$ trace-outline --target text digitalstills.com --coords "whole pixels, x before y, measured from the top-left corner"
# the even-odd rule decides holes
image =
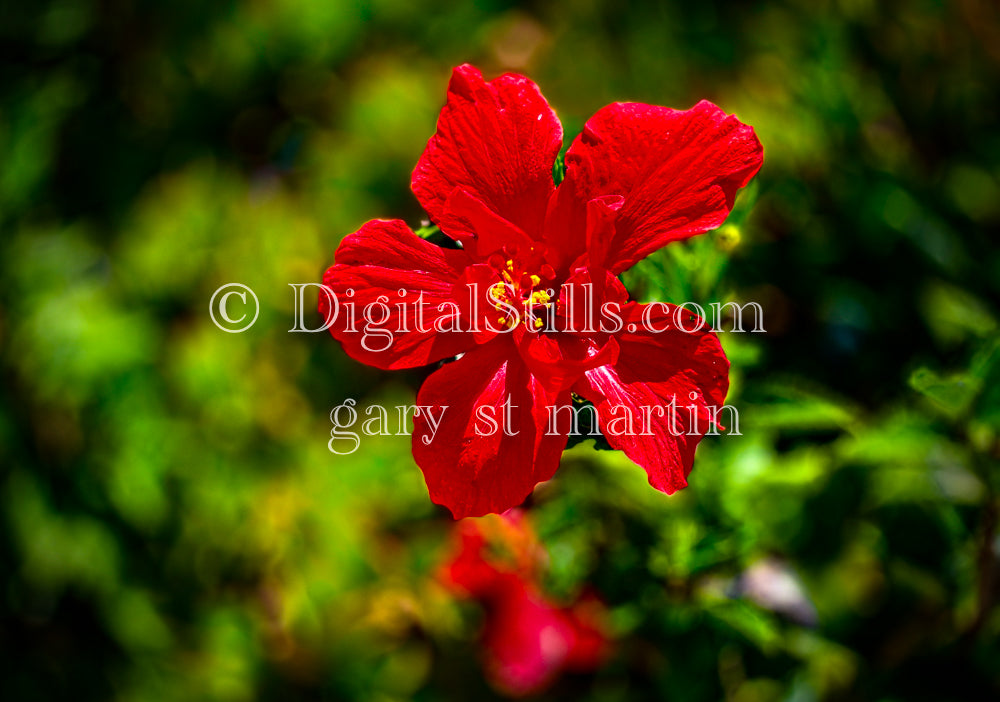
[[[765,332],[762,306],[758,302],[715,302],[705,306],[691,301],[673,305],[655,301],[644,304],[640,316],[627,322],[622,312],[630,303],[606,301],[597,306],[592,282],[563,287],[557,300],[554,290],[546,291],[545,303],[538,304],[538,298],[514,302],[513,289],[504,282],[481,290],[477,283],[468,283],[464,304],[449,300],[435,304],[426,302],[424,291],[416,294],[399,288],[394,299],[384,294],[363,305],[354,300],[354,290],[349,288],[341,295],[321,283],[288,283],[294,292],[294,320],[290,333],[314,333],[326,331],[339,322],[345,332],[361,334],[361,347],[368,352],[377,353],[390,350],[398,334],[465,332],[476,334],[486,332],[500,334],[512,332],[523,324],[529,331],[542,333],[565,332],[582,334],[632,332],[662,333],[668,331],[688,333],[710,332]],[[212,321],[219,329],[231,333],[246,332],[255,322],[259,313],[259,302],[253,290],[243,284],[231,283],[217,288],[210,301],[209,310]],[[307,316],[316,308],[305,299],[308,289],[315,289],[326,309],[326,317],[319,326],[309,326]],[[241,305],[239,317],[231,306]],[[744,327],[744,313],[748,316],[748,328]]]

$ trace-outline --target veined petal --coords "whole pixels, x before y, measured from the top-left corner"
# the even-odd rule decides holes
[[[709,331],[684,332],[673,324],[674,305],[643,305],[632,303],[622,313],[626,331],[618,335],[619,354],[616,363],[587,371],[575,388],[577,393],[594,403],[608,442],[646,470],[651,486],[670,494],[686,486],[697,445],[723,406],[728,388],[728,361],[715,334]],[[692,317],[683,314],[682,320],[686,326]],[[698,319],[687,327],[696,330]],[[624,422],[631,417],[631,426]]]
[[[534,83],[521,75],[505,74],[487,83],[479,70],[465,64],[454,70],[448,90],[447,101],[439,116],[436,133],[430,140],[413,173],[411,187],[423,207],[444,232],[460,240],[468,235],[467,225],[451,216],[447,206],[449,196],[457,187],[484,203],[500,218],[506,220],[535,240],[539,240],[548,199],[554,188],[552,169],[562,141],[562,128],[556,116]]]
[[[473,349],[457,360],[442,367],[425,381],[418,393],[417,406],[429,408],[430,418],[423,409],[415,418],[412,444],[414,457],[423,472],[432,501],[449,508],[456,518],[502,512],[523,502],[537,483],[547,480],[555,473],[568,436],[568,421],[548,434],[549,405],[571,403],[569,391],[555,395],[532,375],[519,357],[513,341],[505,335]]]
[[[615,237],[607,243],[605,267],[617,274],[672,241],[685,239],[720,226],[731,211],[737,190],[746,184],[760,169],[764,152],[752,128],[709,102],[703,100],[688,111],[636,103],[615,103],[600,110],[589,120],[566,154],[566,175],[550,206],[549,220],[562,226],[549,228],[555,235],[580,248],[586,243],[581,236],[570,240],[565,231],[586,231],[586,206],[592,199],[612,195],[622,196],[623,202],[615,219]]]
[[[411,368],[457,355],[475,345],[476,340],[470,332],[470,319],[457,320],[455,312],[466,308],[467,288],[460,281],[471,261],[465,251],[444,249],[419,238],[402,221],[373,220],[343,240],[335,255],[335,264],[324,274],[324,283],[335,295],[336,304],[325,295],[320,294],[319,309],[325,320],[337,314],[329,330],[353,359],[384,369]]]
[[[524,250],[532,245],[532,240],[518,227],[500,216],[489,206],[480,199],[470,194],[462,188],[456,188],[445,203],[450,236],[462,242],[464,249],[477,260],[484,260],[505,246]]]

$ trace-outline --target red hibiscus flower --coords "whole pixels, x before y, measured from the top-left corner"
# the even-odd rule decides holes
[[[541,692],[563,671],[585,672],[595,669],[608,657],[609,643],[603,627],[605,608],[594,596],[584,596],[571,607],[560,607],[549,601],[536,585],[547,554],[534,537],[522,514],[513,510],[499,518],[461,521],[457,526],[452,556],[440,573],[440,580],[455,593],[472,598],[482,604],[486,613],[482,634],[484,665],[487,678],[494,687],[507,695],[518,696]]]
[[[413,451],[434,502],[447,506],[457,518],[503,511],[522,502],[538,483],[554,475],[571,428],[569,408],[574,394],[592,402],[608,442],[646,470],[652,486],[669,494],[686,486],[696,447],[728,391],[728,362],[715,335],[708,331],[691,332],[701,321],[668,305],[633,302],[616,276],[664,245],[719,227],[730,211],[737,191],[760,170],[763,150],[752,129],[705,100],[686,111],[635,103],[615,103],[596,112],[566,152],[564,181],[555,186],[552,170],[562,142],[562,126],[534,83],[521,75],[507,74],[487,83],[477,69],[467,65],[455,68],[437,127],[413,173],[411,188],[436,225],[457,244],[445,249],[416,236],[401,220],[374,220],[343,240],[323,281],[334,297],[320,296],[320,308],[333,334],[354,359],[385,369],[408,368],[454,358],[431,375],[418,392],[417,406],[435,408],[414,418]],[[367,333],[363,318],[392,336]]]

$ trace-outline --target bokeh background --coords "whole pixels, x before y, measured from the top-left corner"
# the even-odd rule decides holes
[[[668,248],[627,275],[639,300],[758,301],[765,309],[766,334],[724,334],[742,434],[703,441],[689,489],[669,498],[650,489],[640,468],[588,441],[568,452],[555,479],[537,489],[527,508],[548,554],[544,588],[557,603],[593,591],[606,605],[613,654],[596,672],[561,676],[544,698],[613,701],[987,700],[1000,698],[998,486],[1000,248],[1000,15],[991,0],[700,2],[490,2],[260,0],[212,3],[123,0],[9,0],[0,9],[0,512],[0,698],[13,701],[469,700],[499,696],[482,678],[479,607],[453,597],[435,577],[453,528],[450,515],[430,503],[406,437],[370,438],[350,457],[328,452],[329,410],[349,396],[365,403],[408,404],[427,370],[387,374],[354,363],[326,334],[291,334],[294,282],[318,281],[340,239],[371,217],[403,218],[416,227],[424,216],[408,189],[410,172],[433,129],[452,65],[471,61],[490,75],[515,69],[536,79],[572,137],[595,110],[614,100],[634,100],[685,108],[706,97],[757,128],[766,162],[723,230]],[[229,281],[250,285],[262,302],[257,325],[243,334],[222,334],[207,316],[210,294]]]

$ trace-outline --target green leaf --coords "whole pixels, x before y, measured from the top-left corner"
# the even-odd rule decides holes
[[[973,362],[972,371],[975,376],[982,380],[982,391],[977,401],[976,412],[978,417],[995,428],[1000,428],[1000,341],[994,341],[988,348],[978,354]]]
[[[929,368],[923,367],[914,372],[909,379],[910,386],[950,413],[957,414],[965,410],[978,393],[980,384],[975,378],[966,373],[958,373],[948,377],[941,376]]]
[[[415,234],[420,237],[429,240],[442,233],[438,225],[430,224],[415,231]]]
[[[937,283],[930,286],[923,298],[923,306],[929,327],[937,339],[947,344],[957,344],[970,337],[984,337],[996,331],[997,323],[988,305],[968,291],[943,283]]]
[[[570,432],[566,451],[589,439],[594,439],[594,450],[614,450],[595,421],[596,413],[591,402],[574,396],[572,408],[577,418],[577,431]]]
[[[564,153],[560,153],[555,160],[553,167],[553,177],[554,181],[557,186],[562,182],[565,176],[565,166]]]

